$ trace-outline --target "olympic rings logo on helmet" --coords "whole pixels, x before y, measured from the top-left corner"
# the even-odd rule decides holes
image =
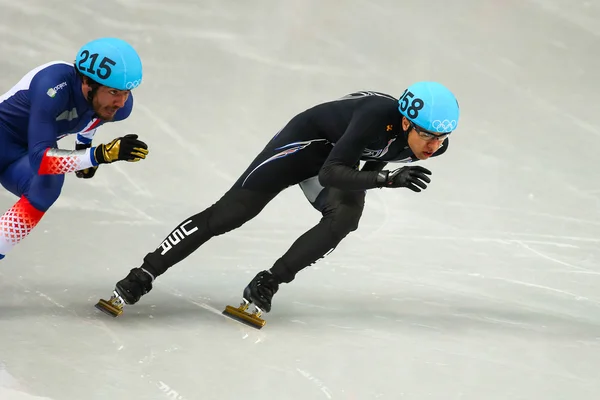
[[[127,82],[125,86],[127,90],[131,90],[137,87],[141,84],[142,79],[140,77],[140,79],[132,81]]]
[[[450,120],[444,119],[446,120],[433,120],[431,126],[438,132],[451,132],[455,129],[457,125],[457,121],[455,120]]]

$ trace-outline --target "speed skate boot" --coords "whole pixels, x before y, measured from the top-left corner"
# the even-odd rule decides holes
[[[276,278],[270,271],[260,271],[244,290],[242,302],[238,308],[227,306],[223,314],[256,328],[261,329],[267,322],[260,317],[263,311],[268,313],[271,309],[271,304],[273,296],[278,290],[280,282]],[[254,304],[254,312],[248,312],[249,305]]]
[[[138,302],[143,295],[149,292],[152,288],[152,283],[154,279],[153,275],[143,268],[133,268],[126,277],[117,283],[110,300],[101,299],[95,306],[100,310],[114,317],[121,315],[123,311],[124,304],[132,305]]]

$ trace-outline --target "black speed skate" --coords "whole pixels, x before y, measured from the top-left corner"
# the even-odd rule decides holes
[[[245,289],[242,297],[249,302],[253,303],[258,308],[266,312],[270,312],[272,298],[278,290],[279,284],[273,275],[273,274],[268,271],[262,271],[251,281]]]
[[[121,315],[123,311],[124,304],[132,305],[138,302],[143,295],[149,292],[152,288],[152,282],[154,278],[148,271],[143,268],[133,268],[126,277],[117,283],[112,295],[109,300],[100,299],[96,306],[100,310],[114,317]]]
[[[267,323],[260,317],[263,311],[268,313],[271,309],[271,304],[272,298],[279,288],[279,283],[275,277],[268,271],[262,271],[256,275],[244,290],[242,302],[239,307],[226,306],[223,314],[254,327],[260,329]],[[248,312],[249,305],[254,304],[254,312]]]

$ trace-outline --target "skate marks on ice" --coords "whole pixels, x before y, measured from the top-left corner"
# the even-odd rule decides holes
[[[325,268],[314,268],[312,280],[319,282],[327,281],[330,271],[337,275],[336,284],[310,285],[311,290],[302,290],[300,282],[280,294],[277,300],[286,309],[284,321],[279,306],[270,317],[272,324],[280,327],[294,324],[298,332],[309,332],[314,329],[336,330],[344,335],[368,337],[378,331],[391,341],[385,331],[397,331],[399,323],[405,332],[420,331],[454,335],[474,329],[497,335],[518,335],[544,340],[548,338],[561,339],[570,338],[595,343],[600,325],[595,313],[600,303],[590,287],[582,289],[591,290],[590,294],[580,292],[577,282],[563,284],[562,270],[551,274],[543,266],[538,269],[532,268],[520,274],[504,273],[493,265],[489,269],[465,266],[447,268],[426,264],[415,274],[413,269],[399,266],[395,269],[363,267],[350,262],[339,265],[332,263]],[[360,286],[352,278],[364,270],[368,277],[368,289]],[[365,265],[377,264],[367,257],[364,261]],[[304,301],[296,301],[299,296]]]
[[[57,316],[56,312],[61,313],[67,312],[77,316],[75,312],[69,309],[59,301],[55,300],[56,296],[51,297],[44,292],[50,292],[44,288],[44,291],[38,290],[38,286],[34,287],[26,283],[21,275],[16,277],[0,272],[0,280],[6,285],[12,286],[13,291],[10,305],[5,308],[0,306],[2,310],[1,317],[7,319],[13,315],[17,316],[26,311],[28,316],[30,310],[39,310],[40,316],[48,316],[48,310],[50,310],[52,316]],[[32,294],[39,298],[36,304],[32,304],[26,307],[28,299],[32,299]],[[7,287],[4,291],[4,295],[11,292]],[[68,292],[68,289],[61,289],[63,293]],[[41,268],[39,266],[34,266],[33,269]],[[51,292],[54,288],[50,288]]]
[[[546,12],[552,14],[555,18],[563,20],[578,27],[595,36],[600,38],[600,30],[597,23],[598,19],[598,11],[597,3],[590,1],[585,1],[577,3],[573,3],[568,0],[526,0],[530,3],[534,4]]]
[[[551,337],[566,337],[570,335],[581,340],[595,340],[592,334],[598,326],[598,321],[583,317],[585,310],[598,305],[598,301],[584,295],[564,289],[516,279],[510,275],[506,277],[479,271],[456,271],[437,268],[423,272],[423,276],[413,276],[388,272],[374,272],[373,282],[369,286],[376,289],[377,293],[352,288],[356,283],[345,286],[343,280],[352,280],[353,274],[344,274],[342,279],[337,285],[324,285],[325,290],[307,290],[298,285],[286,286],[277,299],[277,308],[264,315],[268,322],[265,335],[258,335],[255,329],[234,320],[231,324],[239,327],[242,339],[249,338],[258,343],[265,339],[268,332],[276,333],[292,328],[300,332],[311,333],[316,327],[369,337],[376,330],[398,329],[387,323],[391,321],[404,325],[408,331],[423,329],[436,332],[459,332],[471,329],[479,329],[500,334],[510,334],[517,332],[524,335],[537,337],[547,334]],[[219,309],[225,305],[225,301],[191,296],[163,282],[158,282],[154,289],[182,300],[200,310],[209,311],[202,316],[202,312],[170,302],[157,302],[158,306],[144,304],[142,308],[127,308],[124,317],[136,320],[158,317],[164,320],[193,317],[196,322],[203,321],[221,325],[214,315],[231,322]],[[494,281],[538,291],[534,297],[527,293],[516,293],[507,287],[501,287],[499,292],[485,293]],[[574,307],[571,302],[575,302],[578,306],[573,315],[566,311],[570,307]],[[332,299],[328,294],[336,292],[344,293]],[[512,297],[503,296],[506,290],[512,292]],[[552,302],[544,306],[552,297],[561,303]],[[312,273],[328,275],[322,269]],[[389,286],[392,282],[395,286],[392,291]],[[306,300],[298,302],[298,296]]]
[[[600,220],[592,218],[580,218],[572,216],[553,213],[552,214],[538,211],[534,211],[523,208],[515,208],[485,204],[462,202],[457,202],[451,201],[443,202],[435,200],[429,200],[429,203],[439,205],[437,206],[451,207],[460,211],[464,210],[468,210],[469,212],[482,211],[498,217],[517,217],[528,220],[528,224],[532,226],[540,225],[542,224],[534,224],[534,221],[546,222],[550,221],[557,222],[568,222],[583,225],[588,225],[600,227]],[[578,189],[576,193],[582,193]],[[504,214],[501,216],[497,215],[500,213]],[[596,199],[600,201],[597,197]],[[600,240],[596,238],[595,240]]]
[[[216,162],[212,162],[209,160],[214,160],[214,156],[210,154],[210,152],[203,151],[201,146],[194,145],[190,140],[179,133],[177,131],[169,122],[161,118],[154,112],[142,104],[137,104],[136,108],[140,110],[149,120],[154,122],[155,126],[159,128],[161,132],[165,133],[169,137],[182,149],[187,153],[190,153],[193,157],[195,163],[203,164],[209,170],[218,177],[228,182],[233,182],[237,179],[235,176],[225,173],[223,168],[219,168]]]
[[[252,328],[253,329],[261,329],[265,325],[266,321],[262,320],[262,325],[258,324],[258,326],[256,321],[250,322],[230,313],[227,313],[216,308],[204,302],[197,301],[185,295],[181,292],[173,287],[167,286],[169,293],[174,296],[185,299],[189,303],[208,311],[211,313],[216,314],[225,319],[231,321],[233,321],[243,326]],[[227,310],[229,307],[236,308],[236,306],[227,305],[223,305],[223,309]],[[246,339],[249,335],[246,333],[242,339]],[[261,341],[260,338],[255,342],[258,343]],[[205,298],[205,300],[210,300],[210,298]],[[265,313],[261,316],[264,318]]]
[[[48,397],[42,397],[30,394],[29,394],[27,389],[15,378],[9,373],[5,364],[0,361],[0,399],[13,400],[53,400]]]
[[[134,206],[132,202],[124,200],[115,193],[108,185],[102,186],[102,190],[112,195],[106,201],[99,201],[93,199],[82,201],[73,196],[66,195],[61,197],[57,203],[52,207],[56,212],[71,213],[75,210],[85,212],[86,214],[86,222],[97,225],[116,225],[137,226],[160,225],[161,222],[144,211],[140,208]],[[111,206],[110,200],[114,201]]]
[[[359,300],[344,305],[354,311],[345,311],[342,307],[334,313],[321,313],[303,317],[295,307],[285,313],[294,317],[289,321],[285,320],[279,315],[273,315],[270,323],[279,330],[292,324],[297,326],[293,329],[298,333],[314,333],[317,328],[344,338],[369,339],[377,338],[385,341],[394,342],[394,332],[411,333],[435,337],[448,334],[454,336],[476,330],[488,334],[510,338],[516,335],[537,340],[553,338],[558,340],[571,339],[600,345],[599,324],[565,316],[549,314],[542,310],[528,309],[524,306],[514,307],[500,305],[466,306],[461,303],[451,306],[447,304],[450,296],[443,299],[428,300],[422,297],[407,297],[382,300],[378,307],[371,296],[358,296]],[[466,303],[481,303],[481,299],[472,297]],[[385,308],[384,303],[390,303],[390,309]],[[458,302],[459,296],[454,296],[454,302]]]
[[[600,275],[600,269],[594,270],[576,265],[559,259],[533,247],[533,246],[542,247],[546,246],[555,247],[561,250],[584,250],[581,246],[574,243],[581,242],[596,247],[600,245],[600,239],[564,236],[537,234],[503,233],[499,232],[495,237],[490,235],[472,236],[462,236],[459,234],[453,236],[431,235],[421,235],[417,234],[409,235],[392,235],[396,239],[441,241],[450,242],[455,242],[461,246],[468,246],[469,241],[473,244],[478,243],[492,243],[507,247],[512,245],[516,245],[541,258],[547,261],[567,267],[567,270],[563,269],[559,271],[578,274]],[[528,236],[535,239],[529,239],[521,238]],[[549,272],[559,272],[554,269]],[[518,239],[514,237],[522,237]]]
[[[53,299],[49,296],[39,291],[36,291],[36,294],[40,297],[44,299],[54,305],[60,308],[65,308],[65,306],[59,303]],[[67,289],[63,290],[65,291],[65,292],[69,290]]]
[[[585,268],[574,265],[570,263],[565,262],[541,252],[541,251],[534,249],[529,245],[522,240],[517,240],[515,242],[536,255],[544,259],[570,268],[567,272],[574,273],[581,273],[595,275],[600,275],[600,271],[595,271]],[[570,245],[564,244],[563,243],[563,248]],[[577,246],[571,246],[569,247],[576,248],[580,248]],[[530,242],[531,243],[537,244],[540,242]],[[542,244],[548,244],[546,243],[539,243]],[[600,239],[598,242],[600,243]]]
[[[323,394],[326,398],[331,399],[333,398],[331,391],[321,380],[314,376],[309,372],[296,367],[296,371],[302,376],[308,380],[317,387],[319,388],[319,389]]]
[[[204,302],[197,301],[186,295],[182,292],[174,287],[167,284],[163,282],[157,282],[154,287],[160,288],[161,291],[175,297],[182,299],[191,304],[208,311],[213,314],[219,315],[221,317],[227,319],[226,317],[222,315],[220,310]],[[205,298],[206,300],[210,300],[210,298]]]
[[[187,400],[175,390],[165,383],[161,381],[158,381],[157,384],[160,391],[163,392],[166,397],[170,399],[179,400]]]
[[[28,394],[22,391],[9,388],[5,388],[0,385],[0,399],[15,400],[54,400],[48,397],[41,397],[33,395]]]
[[[380,292],[380,300],[375,300],[376,295],[349,293],[347,297],[359,297],[356,301],[345,303],[345,310],[355,310],[364,317],[356,325],[340,324],[327,324],[332,320],[344,321],[344,311],[337,310],[335,315],[323,315],[322,321],[317,317],[311,318],[309,325],[302,325],[305,329],[295,329],[295,334],[305,334],[308,330],[316,336],[335,338],[335,342],[323,343],[323,347],[354,343],[354,349],[359,352],[375,345],[379,349],[369,354],[382,356],[384,349],[392,349],[396,353],[408,356],[404,363],[417,368],[421,366],[434,374],[452,375],[451,370],[458,365],[480,365],[485,376],[487,370],[502,368],[506,375],[516,376],[523,373],[527,376],[542,376],[548,379],[558,379],[566,385],[575,385],[580,389],[597,385],[593,372],[587,372],[577,365],[583,361],[587,366],[600,349],[599,325],[566,316],[549,315],[540,310],[524,309],[514,305],[466,294],[461,296],[452,291],[430,285],[423,285],[423,290],[400,290],[411,294],[405,297],[390,299]]]
[[[600,305],[600,301],[593,300],[589,298],[573,293],[567,291],[554,288],[546,286],[533,283],[525,282],[517,280],[498,277],[492,277],[486,279],[491,279],[498,280],[535,289],[539,289],[570,297],[577,301],[585,301],[590,302],[596,305]],[[477,276],[476,274],[471,276]]]
[[[23,316],[30,317],[41,318],[39,321],[43,324],[49,324],[52,326],[58,326],[56,322],[51,322],[58,318],[67,320],[73,318],[87,327],[92,327],[94,330],[99,329],[103,335],[111,340],[117,350],[121,350],[125,344],[111,328],[103,321],[94,317],[95,311],[88,308],[92,304],[93,296],[89,296],[87,300],[69,304],[56,300],[57,294],[51,296],[45,293],[56,293],[69,299],[69,288],[60,289],[53,285],[43,288],[38,284],[23,283],[22,277],[8,277],[4,274],[0,273],[0,280],[6,284],[10,284],[13,288],[15,292],[11,295],[12,300],[22,298],[23,301],[18,300],[5,309],[0,307],[2,317],[7,318],[14,314],[16,319]],[[27,300],[33,299],[32,294],[36,294],[39,300],[29,304]]]
[[[178,390],[170,385],[166,383],[162,380],[153,376],[153,374],[147,372],[143,372],[140,376],[141,379],[148,383],[151,387],[155,387],[157,390],[163,394],[164,398],[176,400],[188,400],[191,398],[185,396]],[[146,357],[139,361],[139,363],[147,365],[153,362],[154,358],[156,357],[156,353],[152,352],[150,356]],[[173,346],[163,351],[167,353],[178,350],[178,346]]]
[[[163,378],[157,377],[158,374],[148,371],[148,369],[165,361],[160,359],[161,356],[168,356],[181,350],[181,346],[170,344],[166,346],[158,346],[150,347],[148,354],[138,358],[137,363],[140,369],[139,379],[146,384],[150,392],[160,392],[161,398],[177,400],[189,400],[190,398],[183,395],[183,392],[166,383]],[[104,321],[96,320],[94,322],[112,341],[116,348],[117,352],[126,353],[123,358],[135,361],[135,356],[138,352],[136,345],[124,339],[120,339],[113,329],[112,331]],[[153,319],[153,315],[147,315],[148,319]]]

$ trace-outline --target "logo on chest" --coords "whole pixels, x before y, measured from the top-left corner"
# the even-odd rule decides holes
[[[67,86],[67,82],[63,82],[58,85],[52,88],[49,88],[46,93],[49,97],[54,98],[56,95],[58,91]]]
[[[375,150],[366,148],[363,151],[362,156],[366,157],[379,158],[384,156],[388,151],[390,146],[396,139],[397,138],[393,138],[389,140],[387,144],[383,149],[379,149]]]

